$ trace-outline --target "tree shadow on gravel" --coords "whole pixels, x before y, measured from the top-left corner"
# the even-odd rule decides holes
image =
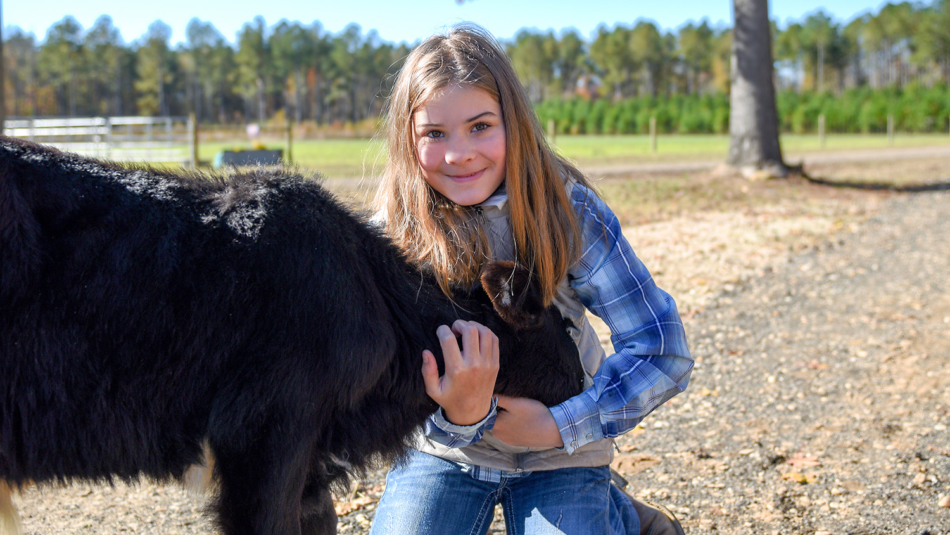
[[[902,193],[918,193],[940,191],[950,191],[950,178],[946,181],[917,184],[910,184],[900,185],[883,182],[870,182],[833,180],[811,176],[800,167],[802,166],[796,166],[792,171],[813,184],[838,188],[866,190],[873,191],[886,191]]]

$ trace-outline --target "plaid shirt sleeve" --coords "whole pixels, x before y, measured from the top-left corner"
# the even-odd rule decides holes
[[[486,417],[479,422],[466,426],[455,425],[446,419],[441,408],[427,418],[424,430],[426,438],[451,448],[459,448],[471,445],[481,440],[485,431],[493,428],[497,412],[497,398],[493,397],[490,410]]]
[[[615,353],[608,356],[594,376],[592,386],[580,394],[551,409],[568,453],[590,442],[606,437],[615,437],[631,430],[654,409],[686,388],[693,365],[686,340],[685,331],[673,299],[657,286],[624,237],[618,219],[598,196],[577,185],[571,197],[581,218],[586,247],[579,262],[570,272],[571,285],[582,303],[593,313],[605,321],[611,332],[611,339]]]

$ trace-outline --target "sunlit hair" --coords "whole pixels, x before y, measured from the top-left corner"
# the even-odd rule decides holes
[[[430,266],[446,294],[451,284],[471,285],[476,281],[482,265],[492,258],[489,242],[480,229],[475,208],[456,205],[426,183],[413,146],[413,113],[446,88],[455,84],[483,89],[500,103],[506,138],[506,175],[505,179],[517,262],[529,268],[540,283],[545,303],[551,303],[558,285],[580,253],[581,235],[575,213],[563,183],[568,176],[589,187],[588,181],[575,167],[555,154],[548,144],[525,91],[503,49],[487,31],[476,25],[464,24],[428,38],[411,52],[397,76],[387,107],[385,124],[389,155],[375,200],[376,208],[386,215],[387,232],[412,260]]]

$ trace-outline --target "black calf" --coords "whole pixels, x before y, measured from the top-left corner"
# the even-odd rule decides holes
[[[358,470],[377,457],[392,458],[404,452],[408,438],[436,407],[425,391],[420,371],[422,349],[439,349],[435,328],[461,317],[488,325],[500,337],[504,373],[540,378],[534,383],[500,379],[510,393],[556,403],[580,391],[582,374],[576,351],[555,308],[543,309],[528,290],[527,276],[510,266],[496,265],[482,277],[497,299],[492,303],[484,292],[460,293],[452,304],[425,275],[406,263],[393,245],[342,207],[317,183],[277,172],[259,171],[224,180],[113,166],[0,137],[0,478],[18,486],[28,481],[170,479],[201,458],[201,443],[207,439],[213,452],[220,493],[216,503],[219,523],[226,534],[320,534],[336,532],[328,488],[346,477],[337,459]]]

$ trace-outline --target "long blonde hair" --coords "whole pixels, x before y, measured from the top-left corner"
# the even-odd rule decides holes
[[[471,285],[476,281],[483,264],[492,258],[490,245],[481,228],[474,208],[455,204],[430,187],[423,177],[413,143],[413,113],[450,84],[469,85],[486,91],[499,101],[506,135],[506,186],[516,256],[515,261],[529,268],[540,284],[545,305],[551,303],[558,285],[580,254],[582,233],[563,182],[569,177],[589,187],[589,182],[575,167],[554,153],[548,144],[524,89],[503,49],[487,31],[475,25],[465,24],[428,38],[411,52],[397,77],[387,105],[385,125],[389,155],[375,201],[376,209],[385,214],[388,235],[406,252],[409,260],[429,266],[435,273],[441,287],[447,294],[452,284]]]

